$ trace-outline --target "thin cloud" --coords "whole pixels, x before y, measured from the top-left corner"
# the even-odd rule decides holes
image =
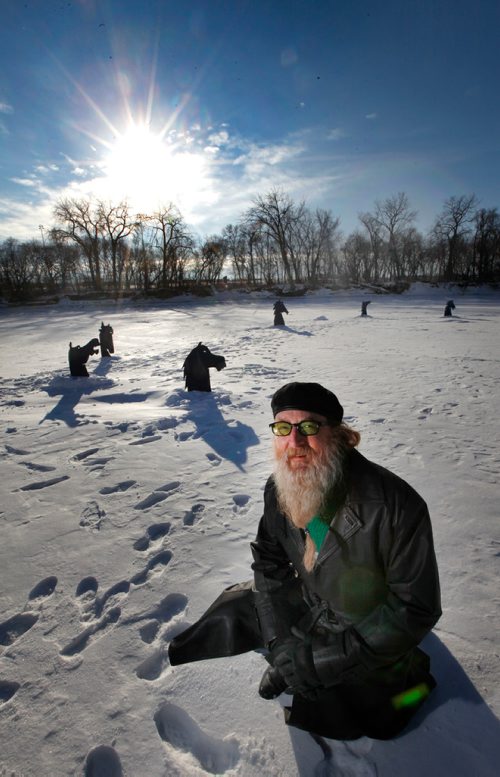
[[[14,110],[12,106],[6,103],[2,102],[0,102],[0,113],[9,114],[13,114]]]
[[[19,185],[27,187],[34,187],[38,184],[35,180],[28,178],[20,178],[14,177],[9,179],[11,180],[11,181]]]
[[[365,118],[368,120],[376,120],[374,119],[378,118],[378,114],[375,112],[365,115]]]
[[[334,128],[327,133],[327,140],[336,141],[346,137],[346,133],[340,128]]]
[[[209,140],[211,144],[219,146],[222,145],[226,145],[229,141],[229,133],[224,130],[213,134],[209,136],[208,140]]]

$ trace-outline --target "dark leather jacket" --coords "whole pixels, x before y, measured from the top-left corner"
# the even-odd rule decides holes
[[[268,480],[265,490],[265,506],[256,539],[252,546],[257,608],[265,643],[288,636],[291,626],[300,619],[301,629],[311,634],[315,668],[324,686],[362,681],[368,676],[377,677],[388,667],[408,656],[441,616],[439,580],[430,520],[426,504],[410,485],[384,468],[369,461],[354,449],[348,456],[348,492],[343,507],[335,514],[312,571],[307,573],[302,562],[305,543],[305,532],[294,527],[278,509],[273,478]],[[297,608],[293,592],[301,584],[301,607]]]

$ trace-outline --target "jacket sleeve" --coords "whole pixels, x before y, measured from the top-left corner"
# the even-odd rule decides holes
[[[290,627],[296,620],[297,601],[300,597],[297,592],[299,582],[290,561],[276,535],[275,529],[277,520],[286,520],[277,510],[272,479],[268,479],[264,495],[264,513],[259,524],[256,539],[251,545],[254,562],[252,566],[254,573],[254,593],[256,606],[264,642],[267,645],[275,639],[290,636]]]
[[[378,539],[385,569],[386,594],[382,602],[360,621],[341,632],[332,634],[323,642],[316,640],[313,646],[313,657],[316,670],[325,687],[340,682],[359,680],[372,671],[394,663],[416,646],[431,629],[441,615],[439,578],[433,543],[431,524],[426,503],[411,489],[403,505],[398,505],[398,498],[388,509],[389,513],[385,525],[380,527]]]

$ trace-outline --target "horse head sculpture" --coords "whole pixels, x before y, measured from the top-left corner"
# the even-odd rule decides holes
[[[185,385],[188,391],[211,391],[209,368],[215,367],[218,372],[226,367],[225,357],[214,354],[207,347],[200,342],[189,354],[185,360],[183,366],[183,372],[185,380]]]
[[[113,329],[110,324],[106,325],[102,321],[101,326],[99,332],[99,337],[101,349],[101,357],[109,357],[114,351],[113,333]]]
[[[86,345],[82,346],[77,345],[73,347],[71,341],[69,344],[69,349],[68,356],[71,375],[77,377],[88,377],[89,374],[85,365],[91,355],[97,355],[100,342],[99,344],[99,339],[93,337]]]

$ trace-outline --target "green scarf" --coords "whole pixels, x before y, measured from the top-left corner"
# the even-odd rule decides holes
[[[329,529],[329,524],[322,520],[320,516],[316,514],[307,525],[306,529],[313,541],[318,553],[325,539]]]
[[[320,514],[315,515],[307,525],[306,530],[312,538],[318,553],[328,533],[330,525],[336,513],[342,506],[346,500],[347,490],[347,484],[344,480],[334,492],[330,493]]]

